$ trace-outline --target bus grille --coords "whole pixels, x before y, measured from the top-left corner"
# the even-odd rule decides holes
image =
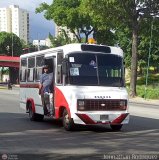
[[[126,110],[127,106],[127,100],[123,100],[107,99],[85,99],[84,102],[84,108],[81,110],[79,106],[78,110],[83,111],[121,111]]]

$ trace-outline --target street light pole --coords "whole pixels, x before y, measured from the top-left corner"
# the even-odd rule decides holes
[[[39,37],[39,33],[37,33],[38,45],[38,51],[40,51],[40,42]]]
[[[13,32],[12,34],[12,58],[13,56]]]
[[[150,57],[151,55],[152,41],[152,36],[153,26],[154,16],[151,23],[151,30],[150,39],[149,48],[149,52],[147,62],[146,76],[145,88],[145,92],[144,97],[146,100],[147,88],[148,81],[149,71]]]

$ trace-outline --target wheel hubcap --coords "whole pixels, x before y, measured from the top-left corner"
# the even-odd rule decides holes
[[[65,124],[68,125],[69,123],[69,118],[68,113],[65,117]]]

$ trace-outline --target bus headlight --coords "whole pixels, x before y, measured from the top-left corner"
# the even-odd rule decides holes
[[[83,111],[85,108],[85,104],[84,100],[78,100],[77,103],[77,108],[79,111]]]
[[[121,109],[126,110],[127,106],[127,100],[121,100],[120,103],[120,108],[123,108]]]

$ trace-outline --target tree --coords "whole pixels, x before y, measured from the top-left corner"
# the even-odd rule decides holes
[[[3,55],[12,56],[20,56],[22,52],[22,44],[20,38],[16,35],[14,33],[0,32],[0,52],[1,56],[3,53]]]
[[[131,32],[132,36],[132,43],[131,52],[132,50],[131,59],[131,68],[130,89],[130,96],[132,97],[136,96],[136,92],[137,72],[138,52],[138,44],[139,32],[141,25],[145,18],[146,19],[152,19],[152,16],[156,16],[159,12],[159,5],[158,0],[126,0],[128,1],[122,0],[83,0],[84,5],[89,12],[90,15],[94,16],[95,21],[97,20],[97,16],[99,18],[100,26],[103,26],[101,21],[104,21],[103,24],[108,26],[112,29],[116,30],[122,26],[128,27]]]
[[[79,43],[82,39],[81,34],[83,33],[85,36],[85,42],[89,41],[88,40],[88,36],[93,32],[93,27],[91,27],[92,22],[91,21],[91,17],[83,12],[83,8],[81,6],[81,0],[54,0],[52,4],[50,5],[46,4],[48,3],[43,3],[37,8],[36,9],[36,13],[39,13],[45,11],[44,17],[49,20],[54,20],[54,21],[58,26],[67,27],[76,37]]]
[[[111,45],[109,46],[116,44],[117,40],[117,36],[113,33],[114,32],[108,29],[101,29],[95,28],[97,29],[94,29],[93,37],[97,42],[98,44],[102,44]]]
[[[0,33],[0,55],[13,56],[20,56],[22,53],[22,43],[19,37],[13,33],[1,32]],[[11,68],[10,66],[9,71],[9,75],[11,83],[15,83],[18,76],[18,72],[19,73],[17,68]]]
[[[123,49],[124,53],[124,59],[126,68],[130,70],[131,66],[131,44],[132,46],[131,34],[130,29],[127,27],[123,27],[125,26],[118,28],[115,32],[116,38],[117,36],[116,41],[116,43],[120,45],[119,46]]]
[[[148,68],[147,67],[147,62],[149,58],[150,65],[156,69],[158,68],[159,63],[159,49],[158,45],[159,37],[158,38],[159,30],[156,28],[159,28],[159,22],[157,18],[153,18],[153,20],[151,19],[144,19],[143,23],[141,25],[139,33],[140,33],[139,37],[138,38],[138,67],[140,70],[140,74],[143,74],[144,69]],[[150,52],[150,58],[149,55],[149,50]],[[150,40],[151,42],[151,47],[150,44]],[[152,36],[151,34],[152,32]]]
[[[76,39],[72,40],[71,40],[70,36],[69,38],[68,36],[65,31],[66,30],[62,30],[62,33],[56,37],[53,37],[49,32],[49,38],[51,42],[52,46],[52,47],[56,47],[68,44],[77,42],[77,40]]]

